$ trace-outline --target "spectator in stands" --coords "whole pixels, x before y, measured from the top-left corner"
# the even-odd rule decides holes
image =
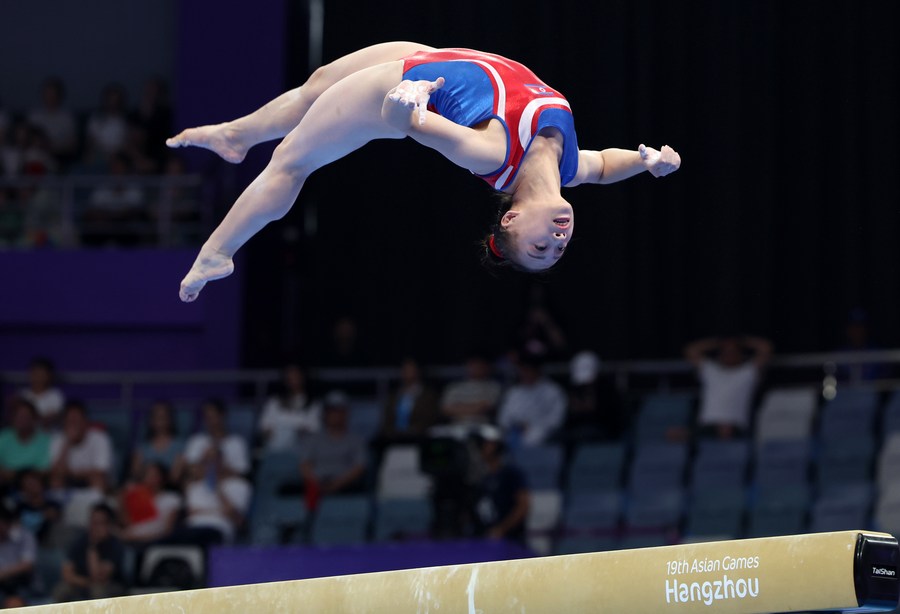
[[[465,365],[466,375],[464,379],[447,385],[441,399],[441,411],[452,423],[466,425],[478,425],[491,423],[503,390],[501,384],[493,378],[491,364],[484,355],[473,353],[467,359]]]
[[[127,136],[129,121],[127,113],[127,101],[125,89],[121,84],[111,83],[102,88],[99,107],[91,112],[88,119],[86,128],[87,144],[87,155],[95,162],[105,159],[124,148]]]
[[[684,350],[686,359],[695,367],[701,386],[700,408],[697,420],[700,436],[730,439],[747,435],[751,420],[751,408],[756,388],[760,380],[762,370],[771,359],[773,349],[771,341],[759,337],[743,336],[731,336],[718,338],[701,339],[688,344]]]
[[[15,511],[23,527],[33,534],[41,546],[52,547],[61,545],[64,538],[61,532],[62,503],[48,492],[45,474],[29,468],[21,472],[17,481],[18,485],[15,499]]]
[[[284,450],[296,445],[298,441],[321,430],[321,404],[313,400],[307,388],[307,379],[305,370],[298,364],[290,364],[283,367],[281,380],[276,387],[275,392],[265,402],[259,424],[264,447],[268,450]]]
[[[40,177],[55,173],[60,169],[56,158],[51,150],[50,140],[41,128],[29,125],[27,129],[27,137],[25,147],[22,154],[22,172],[25,176]]]
[[[168,151],[164,141],[172,134],[173,122],[173,111],[169,101],[168,88],[167,82],[161,77],[156,76],[150,78],[145,81],[140,99],[134,113],[134,122],[141,127],[147,146],[146,152],[155,162],[157,168],[161,168],[168,157]]]
[[[166,539],[172,535],[178,522],[182,506],[181,496],[167,488],[167,468],[159,462],[149,462],[143,465],[140,481],[128,484],[122,491],[120,508],[123,513],[123,526],[121,537],[126,542],[137,545],[142,545]]]
[[[120,540],[114,536],[113,532],[116,520],[115,513],[107,504],[99,503],[92,508],[87,532],[74,542],[68,551],[62,569],[62,579],[53,591],[54,601],[59,602],[114,597],[124,594],[126,588],[123,576],[124,548]]]
[[[164,177],[167,181],[159,191],[158,199],[153,203],[150,211],[155,220],[168,217],[173,223],[172,233],[167,237],[163,237],[168,245],[182,245],[189,244],[197,240],[201,218],[201,204],[197,190],[179,183],[187,171],[183,158],[175,153],[170,153],[164,158],[163,169]]]
[[[86,406],[78,400],[68,400],[63,413],[63,427],[61,432],[55,434],[51,442],[51,487],[58,489],[68,488],[89,489],[97,493],[104,493],[109,489],[113,459],[113,447],[107,432],[91,426]]]
[[[871,338],[870,319],[867,311],[860,307],[850,310],[844,330],[844,342],[838,351],[852,353],[874,351],[882,348]],[[886,363],[870,363],[838,364],[836,374],[841,381],[850,382],[869,381],[890,377],[890,368]]]
[[[478,486],[474,514],[477,533],[494,540],[507,540],[517,542],[524,545],[526,534],[526,521],[530,504],[527,481],[523,472],[507,461],[506,452],[503,436],[495,427],[486,426],[481,428],[479,433],[481,461],[483,466],[483,476]]]
[[[227,432],[226,406],[220,399],[209,399],[203,405],[202,409],[205,432],[197,433],[188,439],[185,450],[185,460],[187,464],[200,469],[205,473],[214,472],[218,479],[233,477],[245,477],[250,471],[249,445],[243,436]]]
[[[532,284],[530,292],[529,304],[523,321],[518,332],[518,341],[517,345],[527,353],[538,354],[553,358],[565,355],[568,343],[565,333],[552,315],[546,304],[543,286],[539,284]]]
[[[45,472],[50,468],[50,436],[40,428],[39,416],[36,409],[32,403],[22,398],[18,398],[13,401],[10,426],[0,431],[0,485],[5,489],[13,485],[19,472],[28,469],[33,469]]]
[[[34,536],[19,523],[14,513],[4,504],[0,504],[0,594],[2,598],[3,608],[22,607],[26,605],[24,598],[32,586],[34,569],[37,553],[37,546]]]
[[[364,475],[366,467],[366,448],[361,438],[354,434],[348,432],[349,401],[346,395],[339,391],[332,391],[325,397],[323,409],[323,431],[309,438],[302,451],[300,471],[308,504],[313,508],[318,497],[360,491],[364,488]]]
[[[87,245],[137,245],[149,231],[145,226],[148,219],[146,196],[142,187],[129,178],[134,170],[128,157],[123,152],[114,152],[109,155],[109,178],[90,193],[83,217],[82,241]]]
[[[378,434],[379,439],[384,442],[397,441],[413,441],[423,436],[430,427],[437,423],[439,415],[438,397],[432,386],[423,379],[419,363],[414,358],[406,358],[401,362],[399,381],[397,385],[390,393],[382,409],[381,421]]]
[[[622,419],[617,391],[611,381],[600,376],[600,359],[594,351],[584,350],[573,356],[570,362],[570,380],[567,417],[565,427],[566,439],[571,442],[617,437],[622,427]]]
[[[46,358],[36,357],[30,362],[28,374],[28,385],[20,391],[20,396],[34,405],[40,417],[44,429],[54,429],[60,425],[65,402],[65,398],[62,392],[55,384],[56,374],[53,362]]]
[[[178,433],[172,404],[168,401],[161,400],[154,403],[151,408],[148,416],[146,437],[144,441],[136,446],[132,455],[131,474],[134,479],[139,479],[144,473],[146,465],[157,464],[163,468],[167,482],[178,484],[183,476],[185,443]]]
[[[502,398],[498,414],[498,424],[504,431],[510,444],[514,449],[519,446],[532,446],[544,444],[553,437],[562,426],[565,419],[567,400],[564,388],[543,374],[543,356],[524,352],[518,359],[518,381],[510,387]]]
[[[232,542],[243,525],[252,499],[252,487],[243,475],[249,468],[245,445],[242,439],[224,435],[224,412],[219,410],[220,405],[208,403],[206,411],[209,435],[197,435],[196,452],[188,452],[189,462],[186,485],[183,492],[184,497],[185,517],[184,523],[178,527],[167,541],[207,546]],[[189,450],[193,445],[189,442]]]
[[[65,107],[65,90],[63,82],[58,77],[51,77],[44,82],[41,88],[41,104],[30,111],[27,115],[28,122],[42,130],[49,140],[49,147],[53,155],[62,162],[70,162],[76,153],[78,145],[77,124],[74,113]]]

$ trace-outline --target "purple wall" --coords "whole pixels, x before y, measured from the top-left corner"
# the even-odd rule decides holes
[[[157,370],[231,368],[240,365],[241,267],[238,260],[234,276],[208,285],[195,304],[182,304],[177,296],[178,284],[196,257],[196,250],[145,250],[12,251],[0,253],[0,279],[4,280],[0,308],[0,370],[22,370],[32,355],[52,356],[61,370]]]
[[[313,548],[309,547],[217,547],[210,551],[207,585],[213,587],[375,572],[526,558],[533,556],[532,552],[521,546],[506,542],[464,541],[460,542],[431,542]]]

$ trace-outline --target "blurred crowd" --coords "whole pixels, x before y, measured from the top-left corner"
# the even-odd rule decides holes
[[[159,217],[161,207],[174,207],[175,211],[164,214],[185,217],[196,216],[196,203],[177,198],[172,206],[172,195],[153,190],[135,179],[144,176],[182,176],[185,171],[183,161],[164,146],[173,129],[173,114],[166,81],[160,77],[147,78],[138,100],[131,101],[125,88],[116,82],[105,85],[94,108],[75,110],[67,105],[65,82],[52,76],[44,82],[33,106],[26,109],[5,109],[0,99],[0,246],[38,246],[62,244],[72,239],[62,236],[62,194],[40,179],[59,177],[88,177],[107,176],[108,180],[91,184],[76,195],[76,217],[80,231],[77,242],[88,245],[122,244],[133,245],[151,240],[142,228]]]

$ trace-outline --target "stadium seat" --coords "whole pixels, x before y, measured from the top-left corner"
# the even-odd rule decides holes
[[[228,410],[226,416],[227,424],[227,428],[230,433],[243,437],[249,447],[254,445],[257,428],[258,416],[253,407],[239,406],[234,406]]]
[[[766,442],[758,449],[754,464],[754,482],[762,488],[807,484],[809,477],[810,456],[812,447],[810,441],[804,440],[774,439]]]
[[[302,534],[308,516],[305,501],[302,496],[275,496],[257,500],[251,513],[250,528],[250,536],[254,545],[275,545],[281,543],[283,536],[288,533]]]
[[[550,554],[555,536],[560,522],[562,511],[562,495],[559,490],[548,489],[531,491],[529,497],[530,504],[526,521],[526,537],[529,547],[539,554],[544,555]]]
[[[870,507],[870,501],[865,499],[840,498],[842,499],[823,499],[818,501],[812,506],[809,530],[813,532],[823,532],[861,529],[869,528],[870,523],[868,518]]]
[[[697,452],[693,462],[690,477],[692,488],[710,489],[744,484],[749,466],[750,452],[750,442],[742,440],[727,441],[711,440],[703,440],[699,442]]]
[[[810,498],[809,488],[807,483],[784,486],[770,487],[760,489],[752,506],[749,515],[748,537],[762,537],[803,533],[806,528],[806,520]]]
[[[810,439],[814,418],[818,402],[818,394],[815,388],[800,388],[798,389],[773,389],[764,396],[759,409],[755,429],[755,437],[758,445],[762,445],[771,440],[783,440]]]
[[[627,533],[642,532],[653,530],[671,531],[679,526],[684,512],[684,502],[685,498],[683,489],[676,487],[675,488],[655,489],[644,492],[630,494],[626,500],[624,516],[624,525]]]
[[[724,539],[733,539],[739,537],[742,533],[742,527],[745,508],[745,494],[744,489],[738,482],[729,487],[724,484],[718,485],[710,488],[698,487],[693,491],[688,509],[685,534],[693,538],[704,537],[720,537]]]
[[[900,432],[895,432],[889,436],[882,446],[878,459],[876,471],[876,477],[879,489],[884,491],[895,489],[900,486]]]
[[[819,435],[822,441],[846,441],[849,437],[871,439],[874,435],[874,427],[878,409],[879,399],[877,390],[865,388],[842,388],[838,389],[837,394],[834,398],[823,405],[820,416]]]
[[[348,431],[361,437],[365,440],[370,440],[374,438],[378,432],[381,418],[381,408],[377,400],[363,399],[355,399],[350,401],[350,406],[348,420]]]
[[[567,490],[572,496],[576,493],[616,490],[620,487],[626,460],[626,446],[622,443],[591,443],[581,445],[576,448],[567,475]]]
[[[430,477],[420,470],[420,450],[417,446],[409,445],[395,445],[386,449],[378,474],[377,485],[377,497],[381,499],[398,498],[416,499],[427,498],[430,492],[432,481]]]
[[[588,537],[581,536],[577,537],[563,537],[556,541],[553,550],[554,554],[560,555],[588,553],[595,552],[602,552],[616,549],[618,545],[618,540],[614,537]]]
[[[314,545],[343,545],[360,544],[366,542],[370,513],[371,503],[368,497],[361,495],[346,495],[325,498],[320,501],[319,507],[313,516],[310,540]]]
[[[849,437],[845,439],[835,439],[823,442],[816,461],[817,483],[820,491],[844,484],[850,484],[871,481],[873,473],[875,442],[871,436],[860,435],[856,437]]]
[[[528,487],[535,490],[558,489],[563,463],[564,451],[561,445],[543,445],[522,448],[514,455],[513,462],[526,476]]]
[[[617,531],[622,511],[622,498],[619,492],[606,491],[596,493],[578,492],[571,495],[566,503],[563,515],[563,531],[566,536],[577,534],[588,535],[601,533],[607,535],[611,535]]]
[[[894,488],[880,493],[874,511],[874,528],[877,530],[890,533],[894,535],[900,534],[900,488]]]
[[[689,451],[687,444],[677,443],[646,443],[637,448],[635,455],[628,472],[628,481],[627,485],[629,492],[648,492],[676,488],[682,485]]]
[[[255,497],[258,501],[278,496],[280,488],[286,483],[300,482],[300,451],[295,449],[288,450],[267,451],[262,456],[256,468],[254,480]]]
[[[900,390],[896,390],[891,392],[885,405],[883,411],[880,431],[885,439],[894,433],[900,432]]]
[[[694,400],[692,395],[676,394],[655,394],[647,397],[641,402],[638,412],[635,425],[635,441],[639,443],[665,441],[670,433],[676,429],[687,431],[691,424]]]
[[[430,500],[424,499],[384,499],[376,502],[375,517],[375,531],[374,537],[376,541],[423,539],[429,537],[432,518],[432,504]]]

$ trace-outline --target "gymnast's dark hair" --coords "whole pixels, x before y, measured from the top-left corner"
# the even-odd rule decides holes
[[[481,243],[482,251],[482,264],[489,269],[496,270],[511,269],[523,272],[530,272],[508,257],[514,251],[512,234],[501,226],[500,222],[503,216],[512,207],[513,199],[511,195],[501,192],[496,192],[496,198],[499,204],[496,222],[491,225],[489,233],[484,238]]]

